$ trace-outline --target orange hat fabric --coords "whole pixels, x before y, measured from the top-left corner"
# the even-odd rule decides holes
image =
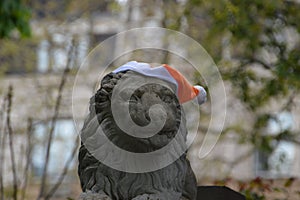
[[[131,70],[147,76],[158,78],[172,83],[176,86],[176,93],[180,103],[182,104],[195,98],[197,98],[197,102],[200,106],[202,104],[206,101],[207,95],[205,89],[201,86],[197,85],[195,86],[191,85],[181,73],[177,70],[166,64],[161,65],[163,66],[155,67],[151,67],[151,65],[147,63],[138,62],[134,61],[131,61],[121,66],[112,72],[117,73],[123,71]]]

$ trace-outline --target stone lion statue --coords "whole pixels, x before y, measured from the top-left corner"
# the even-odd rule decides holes
[[[129,69],[116,72],[109,73],[102,79],[100,88],[90,100],[89,114],[84,123],[81,133],[82,143],[79,152],[79,163],[78,172],[83,193],[81,194],[80,199],[102,199],[125,200],[168,200],[185,199],[192,200],[196,199],[197,188],[196,179],[186,155],[186,139],[187,131],[184,112],[176,94],[176,86],[170,82],[153,77],[146,76]],[[117,167],[111,166],[105,162],[112,159],[115,163],[120,162],[120,168],[124,165],[123,160],[130,159],[125,156],[112,158],[111,152],[102,147],[109,143],[111,143],[120,149],[133,154],[146,154],[150,152],[157,152],[174,140],[179,149],[184,149],[183,153],[178,154],[174,161],[167,165],[151,171],[139,172],[121,170]],[[112,99],[113,93],[120,84],[123,85],[119,100],[117,102],[118,106],[128,106],[130,118],[136,124],[141,127],[146,126],[151,122],[151,117],[148,110],[154,105],[159,103],[160,107],[156,110],[152,110],[152,116],[156,116],[156,111],[164,110],[165,123],[159,132],[149,137],[135,137],[127,133],[121,129],[116,121],[113,111]],[[128,103],[122,100],[122,92],[126,93],[129,86],[134,85],[136,80],[136,86],[142,82],[146,83],[136,89],[132,89]],[[97,158],[95,152],[99,152],[102,156],[103,160]],[[103,132],[103,136],[97,133],[100,128]],[[128,116],[118,116],[122,119],[128,118]],[[104,136],[110,141],[103,142]],[[90,151],[91,145],[95,150]],[[136,134],[143,135],[143,131]],[[131,162],[140,162],[140,160],[135,160]]]

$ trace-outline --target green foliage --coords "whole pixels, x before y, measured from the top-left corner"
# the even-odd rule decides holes
[[[229,178],[222,180],[215,181],[213,185],[226,186],[231,185],[235,185],[235,189],[241,193],[246,197],[246,200],[279,200],[297,199],[300,197],[300,193],[297,189],[297,179],[291,177],[285,180],[276,180],[272,179],[264,180],[258,177],[247,181],[235,181]]]
[[[273,180],[263,181],[262,179],[258,178],[251,180],[248,182],[240,182],[239,184],[240,188],[240,192],[244,194],[247,200],[275,200],[279,199],[286,200],[291,198],[292,195],[295,198],[300,196],[295,193],[288,190],[291,190],[294,182],[295,182],[295,178],[292,177],[281,183],[277,182]],[[273,195],[270,195],[272,191]]]
[[[30,38],[26,39],[4,39],[1,41],[0,56],[0,64],[1,62],[0,74],[5,73],[18,73],[31,72],[35,70],[37,64],[37,60],[36,51],[39,40],[36,38]]]
[[[6,38],[10,36],[11,32],[15,29],[16,29],[20,32],[21,36],[23,36],[27,37],[31,34],[29,22],[30,18],[30,12],[28,8],[23,4],[21,0],[1,0],[0,3],[0,38]]]
[[[245,120],[247,125],[238,122],[230,127],[226,127],[224,131],[237,133],[240,142],[252,145],[258,150],[270,155],[274,150],[274,146],[283,140],[295,142],[295,134],[290,130],[282,130],[275,135],[265,134],[269,121],[276,118],[275,113],[292,110],[295,102],[295,97],[300,91],[300,5],[297,1],[281,0],[271,0],[267,1],[255,0],[248,1],[230,0],[217,0],[213,1],[201,0],[174,1],[162,0],[160,4],[163,10],[162,26],[167,28],[184,32],[202,44],[218,65],[223,79],[232,86],[232,94],[246,109],[247,113],[254,120]],[[44,1],[29,0],[29,5],[32,10],[32,16],[39,20],[60,20],[67,22],[75,18],[90,17],[100,12],[118,12],[120,5],[114,1],[91,1],[71,0],[63,1],[58,0]],[[2,39],[0,49],[0,73],[20,69],[28,71],[34,70],[36,63],[36,47],[38,40]],[[30,36],[29,20],[30,13],[21,0],[0,0],[0,38],[8,38],[16,28],[24,36]],[[286,188],[293,186],[293,179],[289,179],[282,185],[276,186],[272,183],[264,183],[260,178],[244,183],[240,183],[240,189],[248,199],[264,200],[268,198],[264,194],[270,190],[287,195]],[[147,17],[153,17],[157,11],[153,1],[143,1],[143,11]],[[224,45],[223,39],[228,39],[228,46],[231,58],[227,59],[223,57]],[[270,106],[274,100],[277,104],[276,110],[269,110]],[[197,75],[197,81],[202,84],[201,76]]]
[[[300,93],[300,38],[299,34],[300,30],[300,3],[295,1],[272,0],[267,2],[258,0],[249,1],[229,0],[218,0],[214,1],[196,0],[191,0],[186,3],[184,12],[189,26],[186,33],[193,37],[203,45],[213,57],[219,67],[223,79],[232,84],[232,91],[231,95],[235,96],[244,106],[247,110],[248,114],[254,118],[253,122],[248,121],[251,125],[252,129],[241,128],[238,132],[241,138],[240,141],[252,144],[257,148],[268,153],[272,152],[274,147],[274,141],[286,140],[290,141],[294,141],[296,135],[289,130],[285,130],[275,136],[266,136],[266,129],[270,119],[274,118],[275,114],[293,109],[296,94]],[[228,61],[222,55],[224,48],[229,48],[231,57]],[[276,110],[270,110],[272,102],[277,102]],[[224,39],[228,40],[228,46],[224,47]],[[234,124],[231,130],[236,132]]]

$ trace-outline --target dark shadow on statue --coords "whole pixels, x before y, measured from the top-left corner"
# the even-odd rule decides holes
[[[227,187],[223,186],[198,186],[197,189],[197,200],[245,200],[245,196]]]

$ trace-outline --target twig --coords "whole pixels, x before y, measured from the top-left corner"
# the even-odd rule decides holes
[[[236,165],[245,160],[251,156],[253,155],[254,149],[255,148],[251,148],[250,150],[242,155],[241,155],[234,160],[234,161],[230,163],[231,167],[231,169]]]
[[[273,66],[265,62],[263,62],[263,61],[256,58],[253,58],[251,59],[252,63],[256,63],[261,65],[262,66],[266,69],[268,70],[272,70],[273,68]]]
[[[24,181],[22,189],[21,200],[24,200],[25,198],[26,191],[28,180],[28,174],[30,162],[31,153],[32,149],[31,139],[32,131],[32,119],[30,118],[28,119],[27,134],[27,146],[26,159],[26,163],[25,165],[23,177],[24,177]]]
[[[1,108],[2,108],[1,113],[1,118],[2,126],[1,131],[2,135],[0,135],[1,142],[0,145],[0,199],[3,200],[4,200],[4,192],[3,173],[4,159],[5,151],[6,131],[6,125],[5,127],[6,122],[4,118],[4,116],[6,108],[6,95],[3,100]]]
[[[61,174],[60,175],[58,180],[46,196],[45,199],[46,200],[50,199],[56,191],[61,184],[64,179],[64,178],[66,175],[70,166],[70,165],[74,158],[78,148],[79,141],[79,137],[76,137],[75,145],[74,146],[71,154],[67,161],[68,162],[66,162]]]
[[[13,141],[13,132],[10,121],[10,116],[12,104],[12,100],[13,90],[12,86],[10,84],[7,96],[8,105],[7,106],[7,117],[6,121],[8,130],[9,141],[9,145],[11,158],[12,167],[13,177],[13,199],[16,200],[17,200],[17,194],[18,190],[17,179],[16,169],[15,158],[14,146]]]
[[[47,179],[47,174],[49,161],[50,155],[50,149],[51,149],[54,132],[56,121],[58,117],[60,105],[61,103],[63,89],[67,78],[67,76],[70,70],[70,66],[72,57],[73,49],[73,41],[68,54],[68,58],[67,62],[66,67],[64,70],[60,83],[58,91],[58,94],[55,105],[54,114],[51,120],[49,135],[49,137],[47,143],[47,148],[46,152],[45,163],[43,169],[40,191],[37,199],[39,200],[40,199],[43,197],[44,197],[46,181]]]
[[[274,68],[272,65],[265,62],[257,58],[252,57],[250,58],[246,58],[236,57],[235,59],[241,60],[243,62],[240,64],[240,68],[241,67],[251,66],[253,64],[257,64],[261,65],[264,69],[271,70]]]
[[[290,111],[295,104],[294,105],[294,100],[297,94],[296,90],[295,92],[294,90],[291,95],[288,97],[286,102],[282,107],[280,110],[280,111],[284,111],[286,110]]]
[[[0,199],[3,200],[4,200],[4,191],[3,174],[4,159],[5,149],[5,139],[6,141],[5,127],[3,130],[3,135],[1,143],[1,147],[0,168]]]
[[[229,171],[226,173],[231,174],[232,172],[232,171],[236,165],[247,159],[252,155],[253,155],[254,149],[255,148],[251,148],[250,150],[236,158],[234,161],[229,163]]]
[[[227,176],[231,175],[233,168],[234,170],[234,166],[235,166],[248,158],[252,155],[253,155],[254,149],[255,148],[251,148],[251,149],[238,157],[234,160],[230,162],[225,158],[221,156],[218,156],[211,160],[214,160],[218,162],[225,163],[227,164],[229,169],[226,172],[226,176]]]

